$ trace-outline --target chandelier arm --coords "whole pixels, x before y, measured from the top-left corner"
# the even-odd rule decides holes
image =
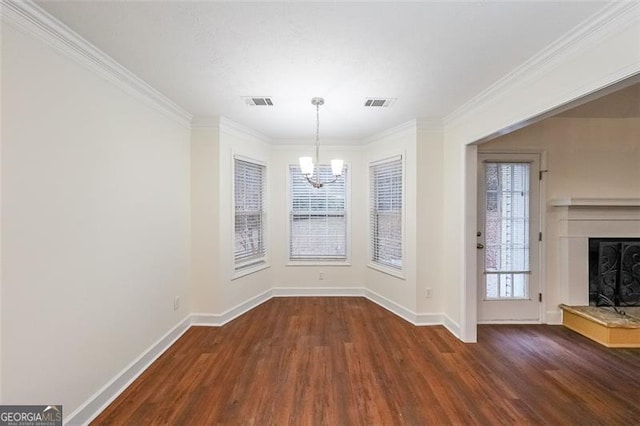
[[[304,175],[306,179],[314,188],[318,189],[322,188],[325,183],[323,183],[319,181],[312,181],[309,177],[308,175]],[[329,183],[331,183],[330,181]]]
[[[303,175],[310,184],[315,188],[322,188],[324,185],[334,183],[339,179],[340,175],[334,175],[334,177],[332,180],[325,182],[321,182],[317,177],[316,180],[311,180],[308,175]]]

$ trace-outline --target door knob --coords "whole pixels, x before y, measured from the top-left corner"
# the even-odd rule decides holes
[[[477,249],[484,249],[484,245],[481,243],[477,243]]]

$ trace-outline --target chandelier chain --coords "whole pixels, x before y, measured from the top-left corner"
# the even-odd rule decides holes
[[[317,123],[316,130],[316,145],[320,144],[319,143],[319,105],[316,105],[316,119]]]

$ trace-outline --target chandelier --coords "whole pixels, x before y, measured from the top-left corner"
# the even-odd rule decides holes
[[[311,99],[312,106],[313,104],[316,108],[316,125],[315,154],[315,164],[313,158],[309,156],[299,158],[301,173],[312,186],[317,189],[322,188],[325,184],[329,184],[337,181],[338,178],[342,175],[343,167],[343,159],[335,159],[331,160],[332,175],[333,173],[334,179],[327,182],[320,182],[319,145],[319,107],[324,104],[324,99],[320,97],[315,97]]]

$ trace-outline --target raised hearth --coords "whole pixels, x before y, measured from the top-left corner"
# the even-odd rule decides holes
[[[612,307],[578,306],[568,306],[561,303],[560,307],[563,311],[563,325],[568,328],[607,347],[616,348],[640,348],[640,307],[625,307],[620,309],[625,315],[618,314]]]

